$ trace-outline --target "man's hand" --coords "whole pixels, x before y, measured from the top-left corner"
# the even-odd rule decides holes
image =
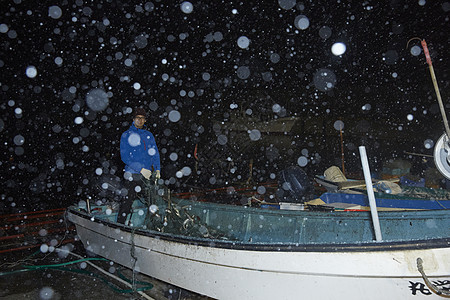
[[[143,176],[145,179],[149,180],[151,176],[152,172],[150,170],[143,168],[142,168],[140,172]]]
[[[156,176],[155,174],[156,179],[160,179],[161,178],[160,171],[161,170],[156,170]]]

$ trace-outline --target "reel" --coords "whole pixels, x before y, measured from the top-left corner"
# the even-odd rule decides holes
[[[440,173],[446,178],[450,180],[450,139],[445,132],[438,140],[434,148],[434,161],[437,168]]]

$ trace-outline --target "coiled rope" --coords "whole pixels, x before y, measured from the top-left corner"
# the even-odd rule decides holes
[[[433,284],[428,278],[424,271],[423,266],[423,261],[420,257],[418,258],[417,259],[417,266],[418,270],[421,274],[424,281],[428,288],[434,293],[442,297],[449,298],[450,298],[450,292],[443,289],[441,289]]]

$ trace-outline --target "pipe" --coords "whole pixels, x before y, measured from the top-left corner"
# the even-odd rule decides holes
[[[373,224],[375,232],[376,241],[382,241],[382,237],[380,225],[377,210],[375,197],[373,189],[372,181],[367,157],[366,150],[364,146],[360,146],[359,148],[364,175],[366,184],[366,188],[368,196],[372,219]]]
[[[33,237],[37,237],[40,235],[40,231],[35,231],[33,232],[29,232],[12,235],[0,236],[0,241],[4,241],[4,240],[21,238],[33,236]],[[55,228],[45,229],[47,232],[47,234],[52,233],[68,231],[75,231],[75,226],[71,226],[67,228]]]
[[[61,211],[61,213],[65,213],[63,212],[67,209],[65,208],[57,208],[59,209],[54,209],[38,211],[24,212],[20,213],[10,214],[0,215],[0,219],[19,216],[25,216],[23,215],[29,216],[33,214],[42,214],[48,212]]]
[[[11,224],[9,225],[5,225],[3,228],[7,230],[13,228],[23,228],[41,226],[51,224],[61,223],[60,222],[60,220],[51,220],[49,221],[43,221],[31,223],[29,223],[18,225]]]
[[[39,247],[43,244],[39,243],[37,244],[33,244],[19,247],[6,249],[2,250],[0,250],[0,254],[5,253],[22,250],[29,249],[37,247]],[[77,241],[74,239],[67,239],[69,240],[64,240],[59,243],[60,245],[62,244],[71,243]]]
[[[61,212],[50,213],[46,213],[29,215],[14,217],[9,218],[4,220],[2,220],[2,223],[18,221],[31,220],[31,219],[46,218],[56,216],[62,216],[64,213],[64,211],[59,211]]]

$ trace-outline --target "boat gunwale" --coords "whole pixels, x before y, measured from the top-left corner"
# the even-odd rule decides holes
[[[71,213],[89,221],[97,223],[113,228],[117,228],[128,233],[166,241],[180,243],[195,246],[236,250],[252,251],[305,252],[361,252],[380,251],[421,250],[443,248],[450,247],[450,237],[446,238],[435,238],[420,240],[396,241],[383,241],[379,242],[375,241],[370,242],[350,243],[310,244],[288,243],[253,243],[241,241],[216,239],[198,237],[186,236],[178,234],[166,233],[136,227],[132,227],[106,220],[90,215],[83,211],[79,211],[72,206],[68,208],[67,213]],[[101,234],[108,237],[109,236],[97,232],[97,234]],[[124,241],[120,241],[126,243],[130,244]],[[81,226],[80,224],[75,224]]]

